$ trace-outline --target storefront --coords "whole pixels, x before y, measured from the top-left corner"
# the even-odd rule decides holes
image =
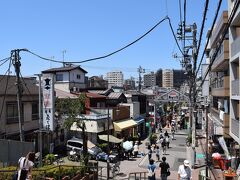
[[[124,120],[113,122],[114,128],[114,133],[116,137],[122,139],[122,138],[125,139],[129,139],[127,138],[137,136],[137,130],[136,132],[137,127],[137,123],[132,119],[128,119]]]

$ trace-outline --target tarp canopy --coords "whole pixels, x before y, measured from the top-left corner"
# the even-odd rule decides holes
[[[119,132],[123,130],[137,125],[137,124],[134,120],[130,119],[126,120],[117,122],[113,122],[114,126],[114,130]]]
[[[116,143],[120,143],[124,140],[116,138],[115,136],[109,135],[109,142]],[[99,139],[104,140],[102,141],[107,141],[108,143],[108,135],[98,135]]]

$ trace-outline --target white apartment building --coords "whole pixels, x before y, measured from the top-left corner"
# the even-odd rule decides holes
[[[240,83],[239,84],[240,70],[239,72],[240,46],[240,7],[238,7],[238,8],[229,29],[229,58],[230,78],[230,131],[229,133],[238,144],[240,144],[240,125],[239,121],[240,113],[240,108],[239,104],[240,100],[240,93],[239,89]],[[237,1],[235,0],[228,0],[228,13],[230,17],[230,15]]]
[[[148,74],[145,74],[143,78],[144,80],[144,87],[149,87],[156,86],[156,74],[153,72],[152,72]]]
[[[123,87],[124,80],[123,77],[123,73],[120,71],[111,71],[113,72],[108,72],[106,76],[106,80],[108,81],[108,88],[111,88],[113,86]]]
[[[162,87],[169,88],[173,87],[173,70],[167,69],[166,69],[162,71]]]

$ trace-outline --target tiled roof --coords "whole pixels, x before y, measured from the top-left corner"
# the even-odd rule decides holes
[[[92,98],[106,98],[106,96],[95,93],[87,92],[86,95],[87,97]]]
[[[63,91],[55,88],[56,96],[57,97],[61,99],[70,98],[72,98],[73,99],[78,97],[78,95],[70,93],[70,92]]]
[[[108,97],[110,99],[117,99],[124,93],[121,93],[113,92],[109,94]]]
[[[0,95],[1,95],[5,94],[5,88],[7,84],[6,94],[8,95],[16,95],[17,93],[16,80],[16,76],[14,76],[0,75],[1,85],[0,91]],[[27,78],[23,77],[25,78],[20,78],[21,84],[22,82],[23,91],[22,95],[36,95],[40,94],[38,92],[39,87],[36,85],[36,81],[35,78]]]
[[[79,66],[64,66],[66,67],[53,68],[46,70],[42,71],[42,73],[52,73],[61,72],[70,71],[75,69],[79,69],[85,73],[87,73],[87,71],[86,71]]]
[[[106,90],[89,90],[90,93],[94,93],[102,95],[104,95],[109,91],[112,89],[108,89]]]

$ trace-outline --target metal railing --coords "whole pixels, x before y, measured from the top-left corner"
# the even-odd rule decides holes
[[[129,178],[127,179],[132,180],[147,180],[148,179],[147,172],[131,172],[133,173],[129,173]]]
[[[231,91],[232,95],[233,96],[239,96],[240,92],[239,94],[239,82],[240,80],[238,79],[234,80],[232,82],[232,93]]]
[[[235,119],[232,118],[231,121],[231,132],[238,137],[239,137],[239,120]]]

